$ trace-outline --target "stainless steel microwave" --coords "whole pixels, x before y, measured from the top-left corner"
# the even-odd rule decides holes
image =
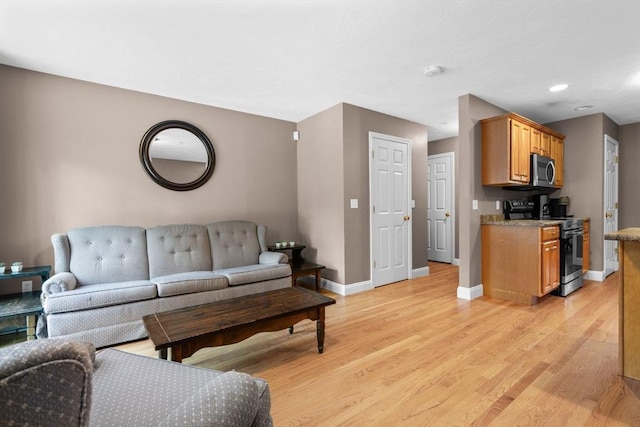
[[[536,154],[531,154],[531,170],[530,177],[531,175],[530,185],[533,187],[554,187],[556,174],[555,163],[552,158]]]

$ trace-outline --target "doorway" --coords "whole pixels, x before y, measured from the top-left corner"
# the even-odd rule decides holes
[[[428,188],[427,199],[428,249],[428,260],[447,263],[453,263],[454,253],[455,218],[454,211],[454,196],[455,192],[454,177],[455,154],[452,152],[428,156],[427,175]]]
[[[374,287],[409,279],[412,266],[410,206],[411,182],[411,140],[370,132],[369,137],[369,146],[371,155],[369,172],[370,190],[371,235],[370,239],[371,255],[371,278]]]
[[[619,142],[605,133],[604,140],[604,234],[616,231],[618,228],[618,168]],[[618,269],[618,241],[604,240],[604,278]]]

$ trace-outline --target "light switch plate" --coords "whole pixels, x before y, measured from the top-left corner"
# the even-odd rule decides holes
[[[411,203],[411,207],[413,208],[417,207],[416,206],[415,200],[412,200]]]
[[[473,210],[477,210],[478,208],[478,200],[472,200],[472,208]]]
[[[498,199],[496,202],[496,210],[500,210],[501,208],[501,203]]]
[[[350,207],[353,209],[357,209],[358,207],[358,199],[350,199]]]

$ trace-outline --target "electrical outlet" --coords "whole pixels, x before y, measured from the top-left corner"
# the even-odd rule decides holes
[[[32,292],[32,281],[28,280],[30,281],[22,281],[22,292],[24,293],[28,292]]]
[[[496,203],[496,210],[500,210],[501,208],[501,204],[500,200],[497,200]]]

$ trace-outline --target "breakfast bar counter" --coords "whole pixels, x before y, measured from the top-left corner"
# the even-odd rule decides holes
[[[619,322],[620,331],[619,336],[620,372],[622,375],[640,381],[640,227],[633,227],[605,234],[605,240],[619,240],[620,283]]]

